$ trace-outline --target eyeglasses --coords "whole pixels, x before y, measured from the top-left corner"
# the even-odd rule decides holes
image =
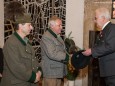
[[[94,20],[100,19],[104,18],[101,16],[99,17],[94,17]]]
[[[94,16],[94,20],[97,20],[99,18],[95,17]]]
[[[56,24],[56,26],[61,27],[62,27],[62,24]]]
[[[94,21],[95,20],[98,18],[94,17]]]

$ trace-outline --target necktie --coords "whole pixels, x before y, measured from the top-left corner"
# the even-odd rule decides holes
[[[100,37],[102,37],[102,29],[100,32]]]

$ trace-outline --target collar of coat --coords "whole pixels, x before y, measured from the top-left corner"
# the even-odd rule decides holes
[[[48,29],[49,32],[56,38],[57,38],[57,35],[50,29]]]
[[[27,45],[27,43],[31,44],[28,40],[27,36],[26,38],[25,36],[25,40],[22,39],[17,32],[14,32],[14,34],[21,43],[25,46]]]

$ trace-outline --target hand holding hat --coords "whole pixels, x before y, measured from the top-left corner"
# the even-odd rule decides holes
[[[80,48],[76,46],[74,40],[73,40],[71,36],[70,38],[70,36],[72,32],[70,32],[70,35],[69,33],[68,38],[66,38],[64,42],[65,42],[67,52],[70,54],[69,63],[67,64],[68,72],[67,76],[66,76],[68,80],[75,80],[75,79],[79,74],[79,69],[82,69],[86,67],[90,62],[90,55],[86,54],[88,55],[81,54],[84,52],[85,52],[85,50],[81,50]]]
[[[81,53],[86,56],[90,56],[92,54],[91,49],[88,49],[83,52]]]
[[[71,63],[75,69],[82,69],[86,67],[90,62],[91,57],[90,56],[86,56],[81,53],[85,52],[85,50],[79,50],[81,51],[74,52],[74,53],[71,59]]]

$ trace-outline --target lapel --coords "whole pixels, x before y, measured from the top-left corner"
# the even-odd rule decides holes
[[[111,22],[109,22],[102,31],[102,36],[106,37],[105,36],[107,35],[105,34],[109,32],[110,25],[111,27]]]
[[[98,35],[96,41],[95,45],[99,44],[104,42],[104,39],[106,39],[106,37],[109,32],[111,24],[111,22],[109,22],[101,32],[102,33]]]
[[[96,39],[95,45],[97,45],[101,43],[102,41],[103,43],[103,41],[106,37],[107,32],[109,32],[109,29],[111,25],[111,22],[109,22],[102,31],[101,30]]]
[[[63,39],[59,36],[58,35],[57,39],[60,43],[64,45],[64,43]]]
[[[19,41],[25,46],[26,46],[28,42],[31,46],[31,44],[26,36],[25,39],[27,42],[27,43],[21,38],[17,32],[14,32],[14,34]]]

